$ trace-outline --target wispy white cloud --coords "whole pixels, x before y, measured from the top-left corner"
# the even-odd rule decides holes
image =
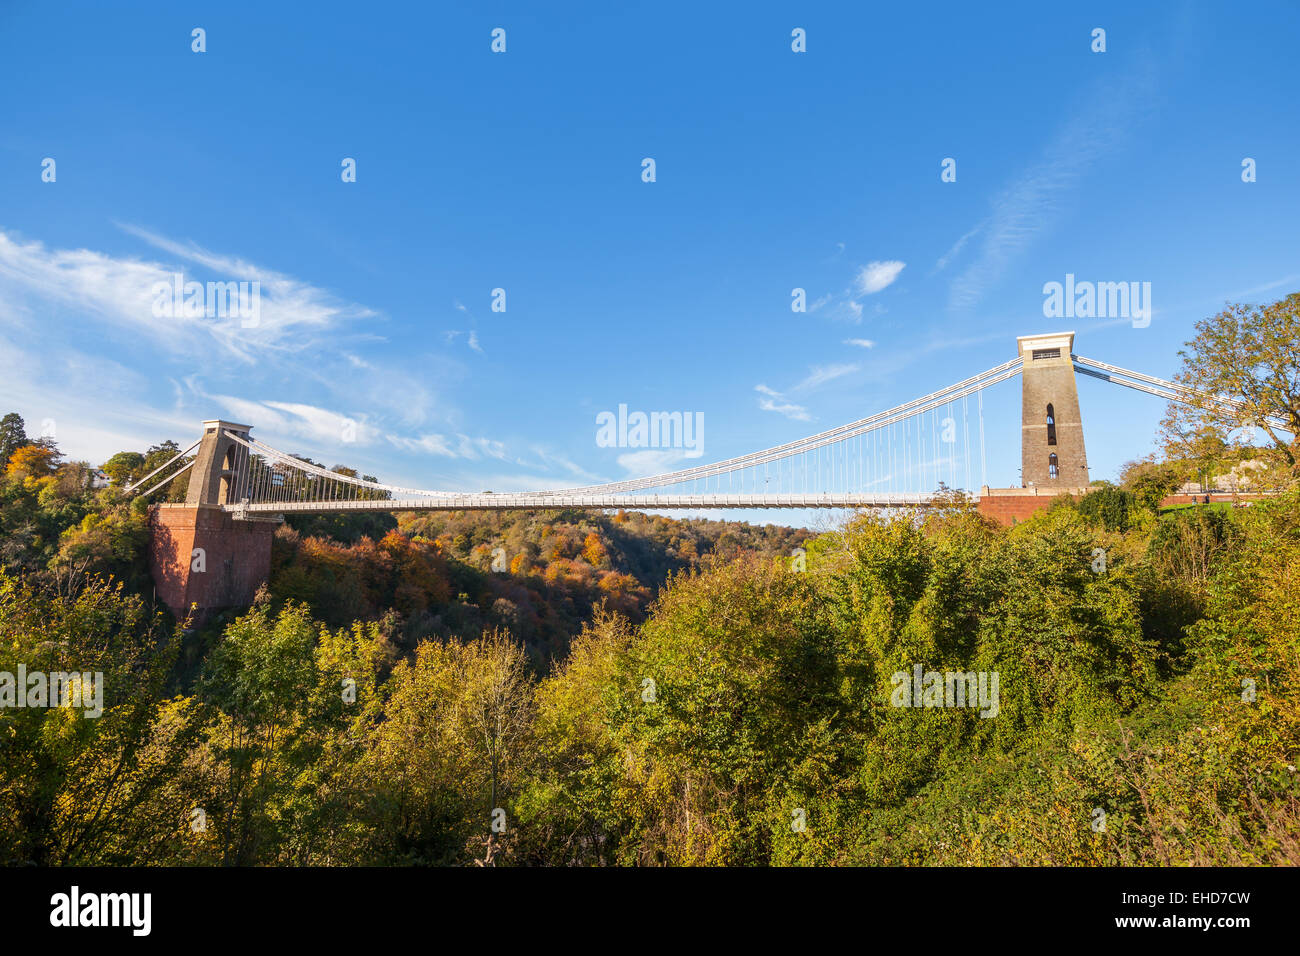
[[[959,238],[936,263],[933,272],[943,271],[953,259],[959,255],[969,240],[979,233],[986,223],[981,222]]]
[[[231,321],[204,319],[197,320],[212,330],[214,337],[234,353],[249,360],[256,360],[267,347],[303,348],[303,336],[327,332],[358,320],[371,320],[379,317],[375,310],[346,301],[324,289],[286,274],[260,266],[242,258],[214,252],[191,241],[180,242],[131,224],[119,224],[120,229],[176,259],[200,267],[205,273],[185,277],[203,281],[258,282],[260,314],[256,326],[244,327],[238,319]],[[148,287],[150,307],[153,300],[152,281]],[[168,317],[154,322],[177,322],[175,318]],[[177,269],[167,268],[164,281]],[[101,262],[122,262],[101,257]]]
[[[949,293],[949,308],[962,309],[976,305],[991,286],[999,280],[1014,259],[1061,219],[1068,197],[1094,163],[1120,145],[1128,127],[1148,108],[1154,88],[1149,58],[1141,73],[1095,87],[1084,106],[1067,110],[1070,117],[1036,160],[993,198],[991,215],[971,233],[982,230],[983,238],[973,261],[951,281]],[[940,262],[945,266],[970,236],[968,232]]]
[[[491,458],[506,461],[508,457],[505,446],[502,442],[485,438],[473,438],[463,434],[451,436],[430,433],[414,437],[390,434],[383,436],[395,447],[410,451],[416,451],[453,459],[476,460]]]
[[[271,444],[291,440],[309,445],[308,451],[318,454],[340,452],[348,447],[371,447],[383,434],[364,419],[306,403],[248,399],[238,396],[203,392],[198,383],[191,378],[186,383],[194,397],[201,398],[206,407],[218,409],[223,417],[254,426],[254,434]],[[297,449],[281,447],[282,451],[296,453]]]
[[[36,432],[48,418],[54,427],[53,437],[72,458],[84,458],[97,465],[121,450],[140,450],[165,437],[189,441],[197,437],[198,422],[190,416],[170,412],[139,398],[145,383],[144,375],[106,356],[74,349],[49,349],[40,338],[4,335],[4,310],[0,306],[0,408],[26,416],[30,432]],[[148,438],[141,442],[142,427]]]
[[[837,294],[828,293],[816,299],[809,307],[809,313],[824,310],[834,320],[851,322],[857,324],[863,320],[864,304],[860,301],[863,297],[875,294],[893,284],[906,266],[904,262],[897,260],[873,261],[859,268],[853,279],[850,287]],[[876,303],[872,310],[878,315],[887,311],[883,305]]]
[[[176,258],[166,262],[129,256],[114,256],[92,250],[50,248],[40,241],[20,239],[0,231],[0,320],[11,327],[29,321],[34,308],[44,316],[43,333],[48,335],[61,315],[84,326],[89,319],[120,336],[174,356],[211,361],[235,359],[250,364],[267,362],[269,353],[300,353],[327,344],[337,349],[342,331],[361,320],[375,320],[375,311],[344,300],[313,285],[234,257],[215,254],[194,244],[175,242],[134,226],[123,226],[123,230]],[[171,287],[178,272],[185,282],[237,282],[258,283],[256,318],[250,322],[246,316],[188,316],[183,309],[155,310],[158,287]]]
[[[449,330],[444,333],[449,344],[454,342],[461,336],[466,336],[468,347],[472,350],[481,354],[485,351],[481,348],[478,338],[476,330]]]
[[[617,457],[617,463],[630,477],[641,477],[660,474],[672,470],[674,466],[692,458],[700,458],[700,453],[685,449],[641,449],[621,454]]]
[[[790,400],[786,394],[765,384],[754,385],[754,390],[766,397],[759,399],[759,406],[761,410],[777,413],[793,420],[812,421],[812,416],[807,407]],[[802,392],[811,390],[842,377],[859,371],[859,365],[848,363],[837,363],[823,366],[813,366],[806,377],[790,388],[790,392]],[[865,342],[868,340],[849,340],[852,341]]]
[[[783,394],[763,384],[755,385],[755,391],[768,397],[759,400],[759,406],[760,410],[775,412],[793,420],[808,421],[812,419],[806,407],[786,401]]]
[[[598,483],[604,480],[602,477],[587,470],[574,462],[568,457],[539,446],[533,446],[530,450],[540,459],[543,465],[549,468],[559,467],[570,475],[578,478],[587,483]]]
[[[574,483],[570,478],[556,476],[552,474],[529,472],[510,473],[504,472],[485,474],[479,472],[472,477],[466,476],[439,490],[466,491],[474,492],[489,491],[496,493],[520,493],[538,491],[552,491],[572,487]]]
[[[374,366],[357,355],[350,353],[343,353],[343,357],[352,367],[362,369],[373,370]]]
[[[1287,286],[1295,287],[1300,281],[1300,272],[1239,292],[1223,297],[1226,300],[1237,300],[1248,299],[1259,294]]]
[[[308,404],[273,401],[261,402],[262,407],[274,410],[282,414],[285,420],[292,422],[295,431],[312,439],[339,442],[370,444],[374,437],[372,429],[364,422],[359,422],[354,418]]]
[[[852,338],[844,340],[843,344],[869,349],[875,347],[875,341],[863,338]]]
[[[794,403],[784,402],[778,402],[771,399],[762,399],[759,403],[760,410],[775,412],[793,420],[804,421],[811,421],[812,419],[806,407]]]
[[[859,366],[855,364],[847,364],[842,363],[813,367],[808,375],[791,390],[800,391],[811,389],[841,377],[859,371]]]
[[[199,419],[219,414],[242,418],[266,433],[334,447],[344,418],[355,422],[355,441],[367,445],[389,431],[422,435],[433,418],[451,426],[460,413],[433,391],[449,388],[465,371],[448,357],[432,353],[395,360],[375,358],[363,348],[380,340],[374,330],[380,313],[306,282],[234,256],[215,253],[193,242],[174,240],[128,224],[122,231],[161,252],[160,258],[53,247],[0,230],[0,339],[31,343],[24,407],[40,407],[71,381],[80,393],[103,396],[102,419],[128,408],[139,432],[151,442],[168,420],[157,392],[170,389],[171,416]],[[155,285],[170,282],[177,271],[188,281],[244,281],[261,283],[258,324],[245,328],[238,318],[154,314]],[[85,351],[82,343],[95,343],[100,350],[89,365],[64,367]],[[366,413],[348,415],[327,410],[332,406],[364,409]],[[104,356],[130,354],[130,370]],[[490,446],[472,445],[473,454],[492,457]],[[449,440],[457,455],[466,454],[459,438]],[[476,335],[470,335],[470,348],[480,348]]]
[[[856,276],[855,283],[858,292],[862,295],[869,295],[877,293],[893,283],[905,267],[905,263],[897,260],[873,261],[862,267]]]

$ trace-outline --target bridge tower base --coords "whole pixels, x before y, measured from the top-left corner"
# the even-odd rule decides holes
[[[150,509],[149,563],[157,595],[180,621],[189,617],[194,625],[202,624],[216,610],[250,606],[259,587],[269,579],[272,539],[278,519],[241,520],[213,505],[159,504]]]
[[[189,618],[192,624],[200,624],[216,610],[249,606],[259,588],[269,578],[272,537],[280,515],[251,519],[226,510],[244,497],[239,459],[241,448],[227,433],[248,439],[249,426],[218,420],[204,422],[204,432],[190,475],[186,503],[156,505],[149,510],[149,561],[157,595],[180,621]]]
[[[1035,513],[1049,508],[1055,499],[1063,494],[1078,498],[1087,493],[1087,488],[1060,489],[1054,488],[1001,488],[991,489],[986,486],[981,490],[977,508],[978,512],[992,518],[1004,526],[1011,526],[1027,519]]]

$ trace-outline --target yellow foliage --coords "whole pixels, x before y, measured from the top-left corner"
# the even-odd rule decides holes
[[[55,471],[55,463],[58,456],[57,451],[37,445],[26,445],[15,450],[9,460],[6,470],[7,477],[28,478],[40,478],[53,475]]]

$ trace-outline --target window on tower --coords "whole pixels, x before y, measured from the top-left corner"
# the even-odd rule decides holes
[[[1047,404],[1047,442],[1049,446],[1053,446],[1057,444],[1056,437],[1056,427],[1054,413],[1054,406],[1051,404]]]
[[[1049,478],[1054,479],[1059,478],[1058,456],[1054,453],[1049,454]]]

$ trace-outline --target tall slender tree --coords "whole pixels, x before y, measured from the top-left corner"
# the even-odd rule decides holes
[[[25,422],[19,414],[12,412],[0,419],[0,474],[5,469],[12,454],[19,448],[29,443],[25,431]]]

